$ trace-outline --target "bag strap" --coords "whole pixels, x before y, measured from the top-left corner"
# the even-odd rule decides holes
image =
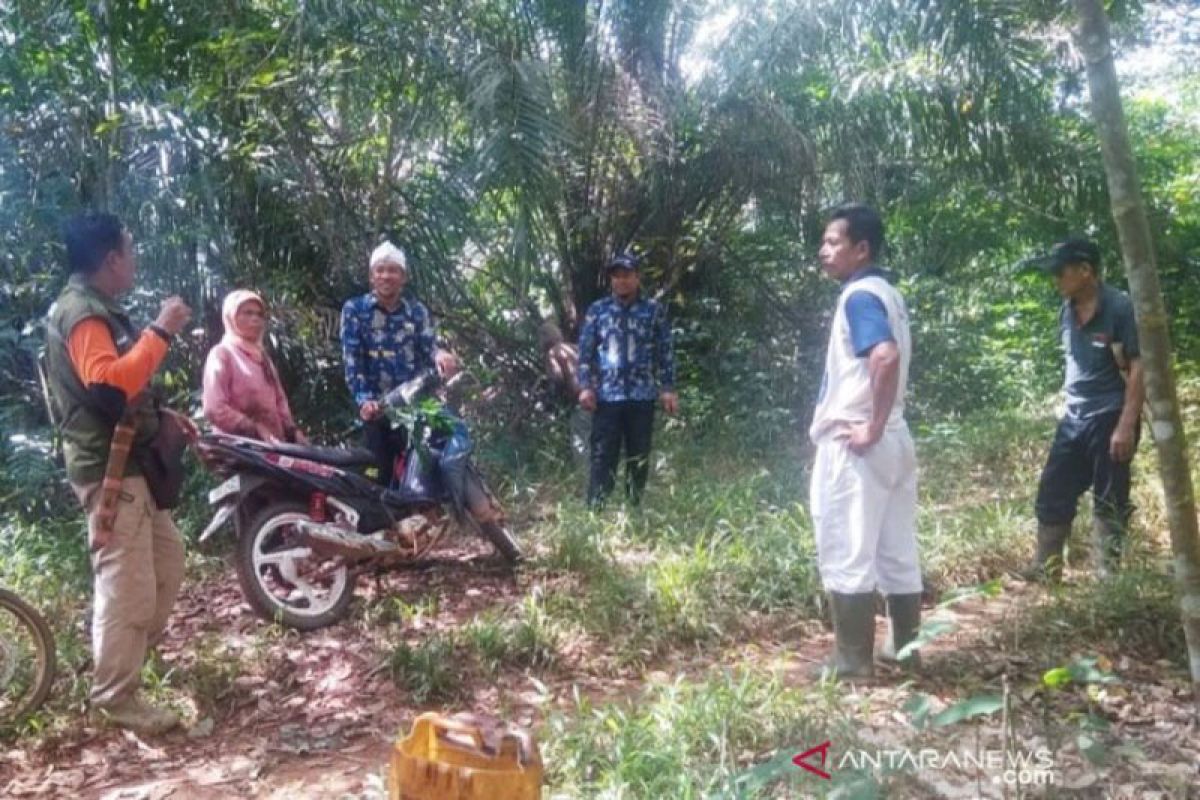
[[[61,465],[63,457],[63,439],[60,426],[60,421],[55,411],[50,391],[46,349],[42,347],[37,353],[36,364],[40,389],[46,413],[51,426],[52,457]]]

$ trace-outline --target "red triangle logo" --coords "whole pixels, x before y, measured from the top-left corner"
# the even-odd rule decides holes
[[[827,780],[831,780],[831,774],[823,769],[826,763],[831,744],[830,740],[823,743],[795,756],[792,761],[797,766],[809,771],[823,779]],[[820,768],[808,762],[811,757],[819,753],[820,757]]]

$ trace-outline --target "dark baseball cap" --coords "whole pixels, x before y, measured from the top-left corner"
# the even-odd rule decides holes
[[[640,259],[629,253],[622,253],[611,258],[606,265],[606,271],[610,272],[617,269],[636,270],[640,269]]]
[[[1037,266],[1046,271],[1057,274],[1067,265],[1072,263],[1085,262],[1089,264],[1098,271],[1100,267],[1100,251],[1098,246],[1095,242],[1080,236],[1071,236],[1055,244],[1047,254],[1037,257],[1033,261]]]

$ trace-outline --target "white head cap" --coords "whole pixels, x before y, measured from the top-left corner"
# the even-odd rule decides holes
[[[369,265],[372,269],[381,263],[391,263],[396,264],[407,271],[407,262],[403,251],[389,241],[385,241],[374,249],[370,256]]]

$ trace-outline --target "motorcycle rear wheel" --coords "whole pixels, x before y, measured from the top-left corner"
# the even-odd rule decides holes
[[[11,591],[0,589],[0,722],[12,722],[40,707],[49,694],[55,676],[56,664],[56,653],[53,635],[45,620],[39,612]]]
[[[288,627],[304,631],[319,629],[337,622],[347,614],[354,590],[354,577],[345,562],[323,557],[301,542],[296,523],[311,519],[307,504],[293,499],[270,503],[255,515],[239,539],[236,566],[243,595],[256,614],[266,621],[277,621]]]

